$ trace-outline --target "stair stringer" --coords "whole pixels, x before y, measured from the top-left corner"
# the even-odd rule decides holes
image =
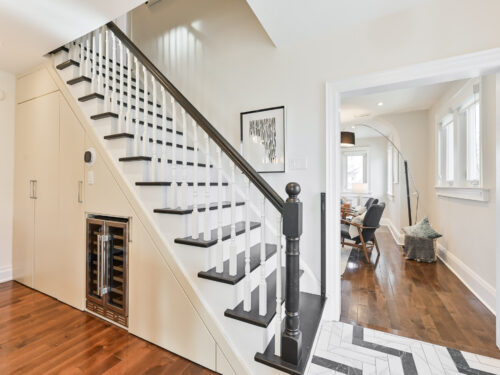
[[[159,250],[159,254],[165,265],[172,273],[188,299],[217,344],[216,357],[222,355],[236,374],[250,374],[254,373],[247,362],[236,349],[236,345],[229,336],[206,301],[201,298],[201,293],[191,281],[186,271],[182,266],[174,253],[167,243],[174,243],[173,239],[165,239],[166,235],[161,233],[151,214],[145,210],[136,192],[121,171],[116,161],[112,159],[103,140],[96,132],[73,96],[53,66],[52,59],[48,59],[45,66],[54,81],[84,128],[89,139],[96,149],[120,190],[125,196],[155,248]],[[258,364],[259,368],[268,370],[270,368]],[[225,319],[222,315],[221,319]]]

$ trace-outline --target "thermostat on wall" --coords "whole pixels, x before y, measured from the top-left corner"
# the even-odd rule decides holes
[[[93,148],[89,148],[89,149],[85,151],[84,156],[84,162],[90,165],[93,165],[95,162],[96,158],[96,154],[94,149]]]

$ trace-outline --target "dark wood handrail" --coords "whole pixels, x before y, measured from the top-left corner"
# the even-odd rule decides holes
[[[110,22],[106,25],[115,35],[151,73],[156,79],[184,109],[221,149],[249,179],[280,213],[283,213],[284,206],[285,202],[281,197],[255,170],[241,155],[193,105],[163,74],[125,34],[114,22]]]

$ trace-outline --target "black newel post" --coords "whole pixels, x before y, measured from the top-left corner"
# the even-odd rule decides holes
[[[286,187],[286,192],[289,196],[286,201],[283,214],[283,233],[286,237],[286,277],[285,300],[285,329],[282,335],[282,359],[290,363],[298,365],[301,359],[302,345],[302,334],[300,330],[299,313],[299,295],[300,287],[299,263],[300,249],[299,242],[302,231],[302,202],[297,198],[301,190],[299,183],[290,182]]]

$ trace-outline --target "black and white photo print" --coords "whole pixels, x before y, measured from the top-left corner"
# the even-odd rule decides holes
[[[276,107],[252,111],[241,113],[240,117],[241,123],[241,132],[242,154],[259,173],[285,172],[285,111],[284,106]]]

